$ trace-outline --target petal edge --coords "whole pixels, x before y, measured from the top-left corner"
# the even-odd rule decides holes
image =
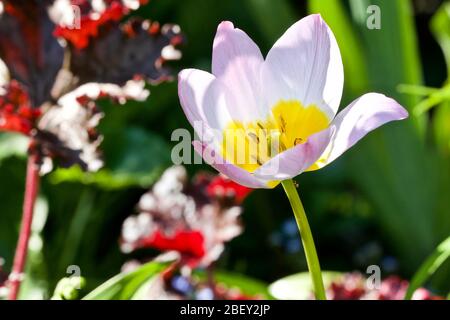
[[[205,154],[205,150],[210,147],[204,143],[197,140],[192,143],[195,151],[210,165],[218,171],[226,176],[235,182],[247,187],[252,188],[270,188],[274,186],[267,185],[269,181],[263,181],[255,177],[250,173],[228,162],[221,157],[218,153],[213,150],[211,153],[215,153],[214,156],[214,161],[206,159]]]
[[[393,121],[406,119],[409,113],[397,102],[393,99],[378,93],[367,93],[354,101],[337,115],[331,125],[335,127],[335,131],[330,143],[320,158],[309,171],[320,169],[333,161],[354,145],[367,134],[384,124]]]

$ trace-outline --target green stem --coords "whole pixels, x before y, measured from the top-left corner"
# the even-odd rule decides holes
[[[284,180],[282,183],[284,189],[290,202],[299,229],[306,258],[314,289],[314,292],[317,300],[326,300],[324,285],[323,283],[320,265],[315,246],[310,227],[304,209],[293,180]]]

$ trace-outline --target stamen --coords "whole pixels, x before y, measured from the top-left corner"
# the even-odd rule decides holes
[[[257,126],[263,130],[265,133],[265,128],[264,127],[259,120],[258,122],[257,120]]]
[[[251,157],[253,160],[254,161],[259,165],[261,166],[263,164],[259,158],[259,157],[252,155]]]
[[[329,123],[327,116],[317,107],[313,105],[305,107],[299,101],[291,100],[286,101],[280,100],[272,109],[266,119],[260,119],[252,122],[244,123],[237,121],[231,121],[225,130],[221,151],[224,158],[250,172],[254,172],[258,167],[263,165],[272,158],[281,152],[283,152],[299,144],[305,143],[309,136],[326,128]],[[227,142],[231,138],[232,143]]]
[[[301,138],[295,138],[294,142],[294,146],[297,146],[295,145],[299,144],[303,143],[304,140]]]
[[[260,141],[258,136],[253,132],[248,132],[247,135],[253,140],[257,143],[259,143],[259,141]]]
[[[280,115],[279,117],[280,123],[280,128],[282,133],[285,133],[286,131],[286,122],[284,118]]]
[[[264,126],[260,121],[257,121],[256,123],[257,125],[261,130],[265,137],[267,137],[267,130]]]

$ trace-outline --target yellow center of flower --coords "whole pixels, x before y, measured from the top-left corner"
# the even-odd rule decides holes
[[[266,119],[244,123],[237,121],[231,121],[225,128],[223,132],[223,139],[221,148],[221,152],[224,159],[236,165],[249,172],[253,172],[270,159],[279,153],[291,148],[298,144],[305,143],[311,135],[327,128],[329,124],[329,117],[315,105],[304,107],[299,101],[293,100],[284,101],[280,100],[272,109],[270,114]]]

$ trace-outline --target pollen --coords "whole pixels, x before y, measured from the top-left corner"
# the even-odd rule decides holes
[[[271,110],[268,116],[264,119],[245,123],[238,121],[232,121],[224,128],[221,150],[223,158],[249,172],[253,172],[266,162],[276,155],[297,145],[305,143],[310,136],[327,128],[330,122],[326,114],[315,105],[303,106],[298,100],[280,100]]]

